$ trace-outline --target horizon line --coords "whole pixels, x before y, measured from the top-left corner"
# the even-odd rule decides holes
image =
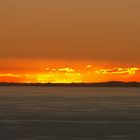
[[[0,82],[0,86],[38,86],[42,87],[40,86],[53,87],[140,87],[140,82],[134,81],[129,82],[117,81],[110,81],[106,82],[100,82],[84,83],[24,83],[8,82]]]

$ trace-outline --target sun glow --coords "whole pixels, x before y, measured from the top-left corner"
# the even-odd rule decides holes
[[[97,69],[90,65],[87,65],[86,67],[82,69],[78,69],[69,67],[49,68],[50,67],[45,68],[44,72],[39,72],[27,73],[21,74],[23,73],[18,74],[8,73],[1,73],[0,76],[0,82],[14,82],[33,83],[80,83],[84,82],[88,83],[93,82],[98,82],[115,80],[124,81],[132,81],[130,80],[140,81],[139,79],[140,75],[140,68],[135,67],[129,68],[123,68],[119,67],[110,69]]]

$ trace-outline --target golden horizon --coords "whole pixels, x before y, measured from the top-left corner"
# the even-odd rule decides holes
[[[133,81],[140,81],[140,68],[136,67],[125,67],[127,68],[121,67],[116,67],[108,69],[109,68],[95,68],[95,67],[91,65],[88,65],[80,69],[69,67],[60,67],[54,68],[46,67],[44,71],[43,72],[39,72],[17,73],[0,73],[0,82],[10,82],[29,83],[89,83],[98,82],[117,81],[122,81],[126,82]]]

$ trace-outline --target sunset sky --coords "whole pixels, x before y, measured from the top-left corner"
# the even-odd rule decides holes
[[[2,0],[0,3],[0,82],[39,82],[43,83],[45,82],[60,83],[83,82],[119,81],[140,81],[140,5],[140,0]]]

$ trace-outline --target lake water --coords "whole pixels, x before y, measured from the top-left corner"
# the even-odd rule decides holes
[[[140,88],[90,88],[78,87],[80,88],[66,87],[0,87],[0,140],[140,140]]]

